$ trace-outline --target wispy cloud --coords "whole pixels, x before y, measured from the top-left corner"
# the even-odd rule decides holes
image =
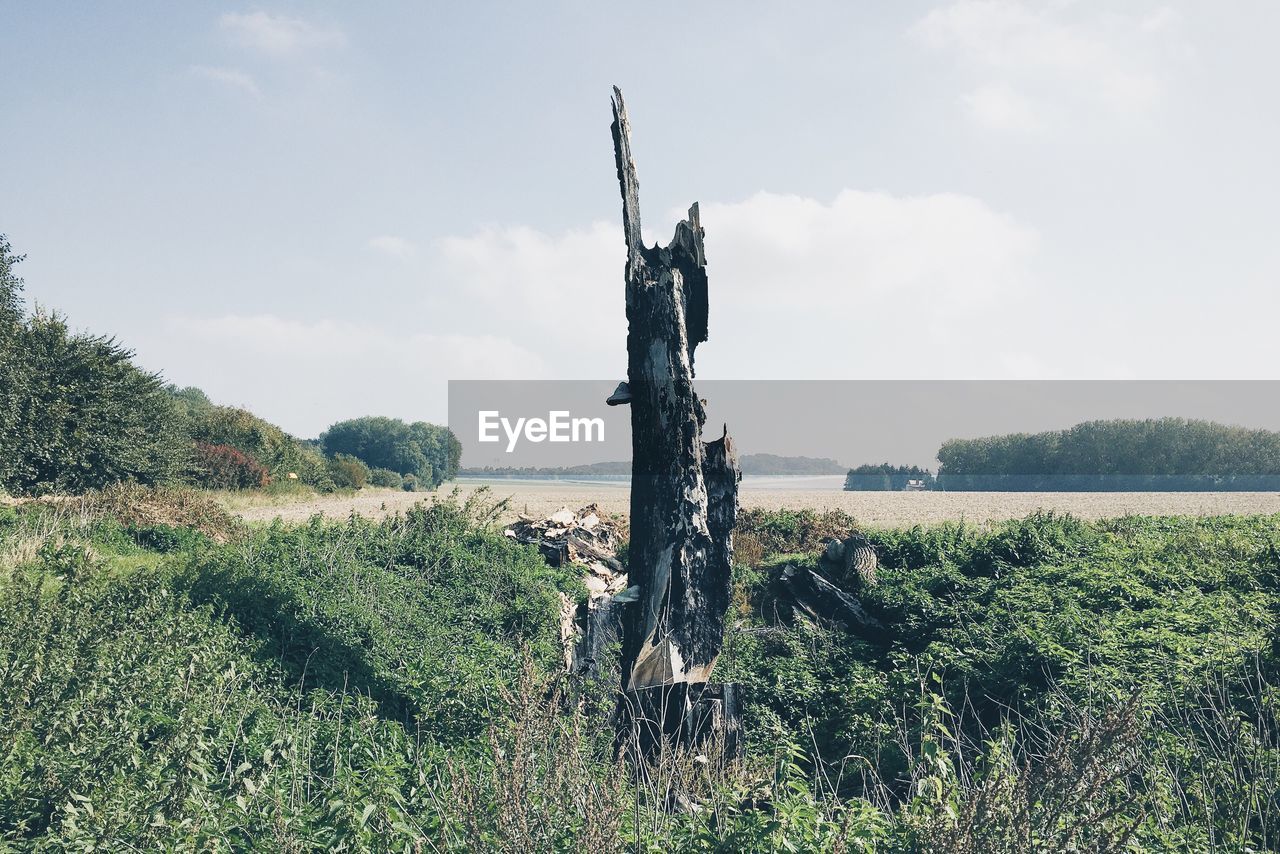
[[[221,67],[197,65],[190,67],[190,72],[196,77],[238,90],[255,98],[261,98],[262,94],[253,77],[240,69]]]
[[[967,113],[976,123],[993,129],[1023,133],[1033,133],[1045,129],[1048,123],[1047,116],[1048,109],[1042,104],[1038,104],[1006,83],[985,84],[962,96],[961,101]]]
[[[950,376],[1000,374],[1008,339],[999,308],[1017,304],[1035,285],[1027,266],[1040,245],[1036,231],[974,198],[950,193],[913,197],[845,189],[830,201],[764,192],[738,202],[702,204],[713,296],[713,345],[698,353],[718,377],[794,376],[799,364],[813,377],[938,375],[938,355],[956,335],[964,340],[945,357]],[[469,316],[483,317],[485,327],[547,357],[549,366],[561,376],[594,377],[624,370],[623,248],[616,223],[599,222],[589,228],[549,233],[525,227],[495,228],[442,241],[433,247],[435,315],[466,304]],[[930,346],[902,347],[905,332],[920,333]],[[671,211],[667,220],[683,217],[684,211]],[[789,358],[777,359],[777,349],[786,349]],[[650,237],[665,242],[670,232]]]
[[[1067,109],[1102,109],[1115,114],[1145,112],[1162,102],[1167,89],[1158,64],[1160,41],[1173,42],[1181,16],[1166,7],[1142,18],[1115,13],[1090,17],[1067,3],[1034,3],[1015,0],[958,0],[933,9],[911,27],[910,34],[921,45],[953,55],[960,67],[978,79],[977,87],[960,97],[961,106],[976,123],[996,130],[1019,131],[1044,128]]]
[[[391,235],[381,235],[370,238],[366,243],[369,248],[381,254],[394,258],[403,260],[412,257],[416,252],[416,248],[413,243],[404,238]]]
[[[541,355],[500,335],[435,333],[413,329],[413,321],[400,318],[374,323],[332,319],[307,320],[271,314],[234,314],[208,317],[172,316],[155,331],[152,345],[171,354],[166,361],[166,374],[199,386],[217,400],[229,402],[255,401],[254,410],[301,435],[314,435],[326,425],[358,412],[444,422],[447,412],[446,379],[477,378],[545,378],[547,374]]]
[[[225,13],[219,20],[219,27],[240,45],[272,56],[288,56],[312,49],[343,47],[346,43],[346,34],[336,26],[323,26],[298,18],[270,14],[262,11],[247,13]]]

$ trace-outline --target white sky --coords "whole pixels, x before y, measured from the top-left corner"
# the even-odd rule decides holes
[[[620,208],[608,128],[610,84],[622,85],[631,113],[646,232],[665,243],[690,201],[702,202],[711,287],[711,339],[698,350],[699,376],[713,378],[1280,378],[1280,109],[1278,105],[1280,3],[1263,2],[694,3],[422,4],[0,3],[0,228],[23,253],[28,299],[66,312],[75,326],[118,335],[147,367],[311,437],[337,419],[372,413],[444,422],[447,379],[622,377],[625,367]]]

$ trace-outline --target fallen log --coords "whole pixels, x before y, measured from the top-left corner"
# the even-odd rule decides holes
[[[769,584],[765,607],[779,622],[791,622],[799,616],[814,621],[834,624],[873,643],[882,643],[887,637],[885,626],[867,611],[855,594],[875,584],[878,559],[874,546],[865,536],[856,532],[842,539],[828,540],[815,568],[787,564],[775,573]],[[854,594],[832,581],[833,577],[852,587]]]
[[[835,624],[868,641],[879,643],[885,639],[885,627],[881,622],[867,612],[858,599],[834,584],[819,572],[811,568],[785,565],[771,582],[771,606],[780,621],[790,622],[800,615],[814,621]]]

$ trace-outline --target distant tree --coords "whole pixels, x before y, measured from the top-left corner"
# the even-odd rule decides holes
[[[23,261],[26,257],[14,253],[6,235],[0,233],[0,330],[11,329],[22,322],[23,316],[23,307],[22,296],[23,280],[13,271],[17,264]]]
[[[179,388],[173,384],[167,388],[175,401],[184,411],[189,412],[205,408],[212,408],[214,405],[208,396],[200,389],[194,386]]]
[[[456,476],[461,454],[461,445],[447,428],[420,422],[408,423],[394,418],[370,416],[335,423],[320,438],[327,455],[345,454],[358,458],[371,467],[388,469],[405,474],[414,474],[418,482],[437,486],[445,480]]]
[[[0,482],[8,491],[18,493],[79,492],[125,480],[154,483],[178,480],[189,464],[191,448],[184,435],[180,419],[158,376],[138,369],[131,361],[133,353],[106,337],[71,333],[61,316],[41,314],[5,327],[0,357]]]
[[[14,270],[23,257],[14,253],[8,239],[0,234],[0,487],[11,493],[77,492],[123,480],[156,483],[178,479],[188,462],[190,453],[172,404],[159,378],[134,366],[131,352],[108,337],[72,333],[61,316],[42,312],[26,317],[22,297],[23,283]]]
[[[880,464],[864,464],[848,471],[844,489],[848,491],[901,491],[906,489],[911,481],[919,481],[925,489],[932,489],[936,483],[932,471],[915,466],[894,466],[887,463]]]
[[[744,475],[764,476],[773,475],[789,475],[796,476],[838,474],[846,470],[836,460],[828,458],[815,458],[803,456],[782,456],[766,453],[744,454],[740,459],[740,467]]]
[[[18,462],[13,458],[19,451],[18,427],[26,392],[29,371],[21,352],[25,338],[22,297],[23,280],[14,273],[15,266],[23,260],[23,256],[15,255],[5,235],[0,234],[0,485],[10,488],[13,477],[9,470]]]
[[[1247,489],[1274,490],[1280,483],[1280,433],[1178,418],[1084,422],[1066,430],[1031,434],[1013,434],[945,442],[938,454],[940,487],[951,490],[1146,490]]]

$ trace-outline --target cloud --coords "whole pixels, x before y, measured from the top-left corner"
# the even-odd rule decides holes
[[[1166,8],[1141,18],[1112,13],[1090,19],[1067,3],[1051,4],[1018,2],[1014,0],[958,0],[930,11],[911,28],[910,35],[924,47],[952,55],[960,66],[982,82],[959,100],[970,118],[988,128],[1024,132],[1031,126],[1044,127],[1047,117],[1065,108],[1108,111],[1115,114],[1147,111],[1161,103],[1167,90],[1160,72],[1160,38],[1172,38],[1178,22],[1176,11]]]
[[[997,83],[985,85],[961,97],[961,102],[970,118],[977,124],[996,130],[1024,133],[1034,133],[1045,129],[1048,123],[1045,116],[1046,107],[1026,97],[1007,84]]]
[[[357,414],[386,414],[413,420],[430,419],[443,424],[446,414],[446,380],[478,378],[541,378],[547,375],[540,355],[495,334],[472,335],[418,331],[397,320],[374,323],[330,319],[304,320],[269,314],[231,314],[212,317],[177,317],[167,320],[149,348],[168,352],[166,375],[183,384],[196,384],[217,400],[233,404],[254,401],[254,410],[299,435],[315,435],[326,425]]]
[[[914,331],[926,335],[927,351],[897,360],[888,374],[937,376],[937,352],[953,329],[967,337],[975,325],[1002,322],[992,305],[1013,304],[1035,286],[1026,266],[1038,248],[1037,232],[975,198],[956,194],[912,196],[845,190],[830,201],[763,192],[739,202],[702,204],[712,294],[711,343],[701,350],[721,377],[866,376],[884,372],[878,352],[902,349],[900,342]],[[586,378],[612,377],[625,370],[624,246],[619,225],[603,222],[553,235],[523,227],[493,228],[436,245],[435,300],[468,305],[468,313],[530,350],[542,353],[556,376]],[[946,362],[947,369],[1000,371],[1005,335],[992,334]],[[684,211],[671,211],[669,221],[684,216]]]
[[[494,226],[419,246],[414,264],[378,275],[377,303],[363,298],[330,317],[303,319],[269,313],[175,318],[157,332],[160,340],[143,349],[163,353],[168,377],[201,386],[217,400],[258,402],[255,409],[308,436],[335,420],[366,412],[441,420],[449,379],[619,379],[626,375],[625,245],[618,223],[603,222],[552,232],[521,226]],[[1040,244],[1036,231],[974,197],[952,194],[913,196],[846,190],[829,200],[762,192],[741,201],[702,204],[711,288],[710,341],[698,351],[699,376],[722,378],[868,378],[1004,376],[1037,343],[1016,332],[1029,326],[1018,312],[1038,291],[1031,267]],[[682,209],[653,219],[664,244]],[[372,319],[356,321],[337,313],[366,310]]]
[[[702,219],[717,229],[708,239],[708,253],[721,252],[727,275],[760,297],[810,305],[854,306],[869,293],[908,303],[923,298],[938,304],[990,298],[1017,284],[1011,273],[1037,242],[1034,232],[972,197],[954,194],[896,196],[887,193],[843,190],[829,204],[803,197],[762,192],[740,203],[703,205]]]
[[[1164,6],[1141,19],[1140,28],[1146,33],[1157,33],[1181,27],[1184,19],[1182,13],[1170,7]]]
[[[239,45],[273,56],[285,56],[299,53],[306,50],[343,47],[346,43],[345,33],[336,27],[315,25],[302,19],[270,14],[262,11],[249,13],[226,13],[219,18],[219,26]]]
[[[192,66],[189,71],[199,78],[236,89],[255,98],[262,98],[262,93],[251,75],[241,70],[232,68],[205,66]]]
[[[381,235],[370,238],[366,243],[369,248],[383,255],[402,260],[412,257],[416,254],[416,248],[411,242],[404,238],[390,235]]]
[[[424,363],[447,365],[461,377],[476,373],[488,376],[510,375],[512,364],[538,368],[540,361],[537,356],[498,336],[482,335],[439,334],[403,330],[395,326],[327,319],[308,321],[281,317],[272,314],[238,315],[234,314],[202,319],[185,317],[172,320],[170,328],[185,336],[231,345],[248,352],[309,361],[344,361],[356,358],[368,358],[382,362],[393,361],[415,371]]]
[[[483,317],[486,327],[501,329],[546,355],[551,365],[564,375],[597,378],[625,370],[625,353],[619,343],[625,341],[626,321],[622,306],[622,270],[625,259],[625,245],[618,226],[601,222],[551,235],[526,226],[488,227],[472,235],[447,237],[432,246],[433,281],[437,283],[438,311],[465,304],[468,315]]]

